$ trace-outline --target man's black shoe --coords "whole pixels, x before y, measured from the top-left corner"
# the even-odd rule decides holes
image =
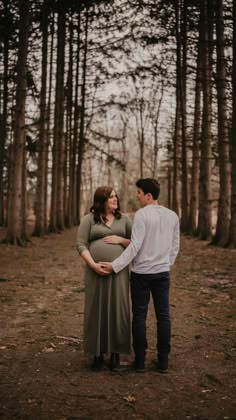
[[[139,373],[144,373],[145,371],[145,361],[142,359],[143,360],[135,358],[134,363],[133,365],[136,372]]]
[[[161,373],[168,373],[168,358],[166,358],[160,359],[162,358],[158,359],[157,366],[157,370]]]

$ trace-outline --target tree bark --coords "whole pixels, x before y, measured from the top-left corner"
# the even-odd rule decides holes
[[[236,248],[236,117],[235,119],[236,111],[236,0],[234,0],[233,3],[233,57],[232,80],[232,87],[233,91],[232,96],[232,130],[231,151],[232,149],[231,156],[232,168],[231,183],[231,217],[229,233],[229,237],[228,246],[232,248]]]
[[[81,195],[81,190],[82,170],[82,166],[84,151],[85,140],[84,136],[85,118],[85,106],[86,90],[87,68],[87,63],[88,41],[88,33],[89,13],[88,6],[85,13],[85,34],[84,45],[83,68],[83,72],[81,92],[81,103],[80,126],[79,133],[78,156],[77,179],[77,216],[78,224],[80,221],[80,217]]]
[[[176,43],[176,102],[175,123],[175,127],[173,141],[173,182],[172,207],[175,212],[179,215],[179,184],[180,172],[179,168],[180,162],[180,152],[181,126],[181,105],[180,101],[181,77],[181,45],[179,25],[180,23],[180,9],[179,0],[175,1],[175,9],[176,25],[175,29]]]
[[[49,72],[48,95],[47,114],[46,120],[47,118],[46,135],[46,142],[45,153],[46,157],[45,168],[45,179],[44,202],[45,202],[44,209],[44,218],[45,224],[44,229],[47,234],[49,229],[48,224],[48,173],[49,155],[51,140],[51,119],[52,97],[52,89],[53,69],[54,47],[54,17],[55,19],[54,11],[52,11],[51,28],[51,34],[49,58]]]
[[[14,137],[13,147],[14,155],[14,164],[12,174],[12,181],[9,198],[9,212],[8,217],[6,241],[15,244],[24,244],[24,239],[22,233],[22,217],[21,213],[22,205],[22,181],[23,161],[23,156],[25,144],[25,112],[26,90],[26,72],[27,60],[28,38],[29,12],[29,0],[19,0],[19,14],[20,18],[19,27],[19,43],[18,52],[17,71],[16,94],[15,116]]]
[[[65,146],[64,123],[64,88],[65,54],[65,27],[66,15],[64,6],[63,5],[59,7],[58,30],[58,62],[57,85],[57,96],[56,100],[58,100],[58,114],[57,127],[58,131],[57,144],[57,152],[57,194],[56,217],[56,221],[57,229],[60,231],[64,229],[64,183],[65,181],[63,172],[65,157]]]
[[[207,0],[202,0],[201,5],[202,12],[201,14],[204,31],[203,44],[203,112],[202,123],[201,146],[200,175],[199,206],[199,216],[198,231],[200,239],[205,240],[211,240],[212,234],[212,203],[211,180],[211,161],[212,157],[211,148],[211,102],[212,98],[211,91],[211,64],[209,40],[209,33],[208,22],[209,18],[207,4]]]
[[[4,188],[3,177],[4,167],[5,149],[7,133],[7,126],[8,104],[8,99],[9,93],[8,84],[9,50],[9,34],[6,30],[3,35],[3,84],[2,111],[2,115],[0,123],[0,226],[5,224],[6,221],[4,205],[5,207],[4,192]],[[8,5],[6,1],[4,1],[4,16],[7,21],[8,9]]]
[[[163,99],[164,91],[164,84],[162,79],[161,89],[161,93],[160,98],[158,103],[158,107],[156,112],[154,124],[154,148],[153,152],[152,177],[154,178],[158,178],[158,173],[157,175],[158,167],[157,169],[158,157],[159,146],[158,143],[158,127],[160,116],[161,107]]]
[[[199,179],[200,157],[200,146],[201,118],[201,103],[202,81],[202,31],[201,16],[199,19],[199,36],[198,47],[197,68],[195,94],[194,122],[193,134],[192,155],[191,180],[190,205],[189,218],[188,229],[188,233],[195,235],[197,230],[197,218],[199,206]]]
[[[55,99],[54,122],[53,156],[52,177],[51,205],[50,218],[50,225],[49,227],[50,231],[56,232],[64,229],[63,192],[63,165],[65,156],[64,145],[64,135],[63,131],[64,121],[64,66],[65,44],[65,11],[62,3],[59,3],[58,10],[58,19],[57,42],[57,58],[56,81],[56,95]]]
[[[66,122],[67,126],[66,133],[66,142],[65,153],[66,157],[64,167],[64,204],[65,220],[66,226],[71,227],[73,224],[72,206],[73,192],[73,171],[74,173],[73,139],[72,120],[73,114],[73,21],[71,16],[69,28],[69,64],[67,80],[67,115]]]
[[[187,70],[187,4],[186,0],[183,0],[181,10],[182,14],[181,25],[181,44],[180,50],[182,50],[181,74],[180,85],[180,98],[181,110],[182,132],[181,139],[182,137],[181,158],[182,167],[181,186],[181,228],[182,232],[187,232],[188,216],[189,208],[188,185],[188,175],[187,154],[187,150],[186,115],[186,84],[187,78],[186,74]]]
[[[228,241],[230,220],[230,196],[231,192],[230,185],[230,168],[229,145],[228,120],[227,115],[226,83],[226,70],[224,46],[224,29],[223,6],[223,0],[216,0],[215,6],[216,24],[216,40],[217,62],[216,85],[217,89],[218,115],[218,139],[219,161],[220,184],[219,199],[216,233],[213,239],[213,243],[216,243],[222,246],[226,245]]]
[[[37,183],[36,196],[36,218],[34,231],[34,235],[39,236],[45,236],[45,195],[46,173],[45,169],[46,163],[46,118],[47,114],[46,105],[47,79],[47,56],[48,50],[47,46],[48,40],[48,15],[47,0],[45,0],[43,5],[42,16],[42,55],[41,78],[40,106],[39,140],[38,161]]]

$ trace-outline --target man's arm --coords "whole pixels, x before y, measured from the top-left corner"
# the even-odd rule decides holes
[[[142,245],[145,235],[146,228],[142,215],[141,217],[138,211],[135,215],[132,229],[131,242],[122,254],[110,264],[102,262],[101,265],[106,270],[112,271],[112,270],[116,273],[120,272],[123,269],[133,260],[139,251]]]
[[[172,242],[172,246],[170,254],[170,265],[173,265],[177,256],[179,251],[180,237],[179,219],[177,219],[174,229],[173,234]]]

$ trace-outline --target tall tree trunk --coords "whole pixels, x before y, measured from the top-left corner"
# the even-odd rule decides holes
[[[81,194],[82,167],[85,140],[84,136],[85,118],[85,106],[86,90],[87,68],[87,62],[88,40],[88,32],[89,14],[88,5],[85,13],[85,33],[84,46],[83,69],[83,74],[81,92],[81,103],[80,126],[79,135],[78,156],[77,179],[77,217],[79,223],[80,221],[80,216]]]
[[[64,229],[63,195],[63,175],[64,151],[64,135],[63,131],[64,119],[64,67],[65,45],[65,12],[62,2],[58,6],[58,18],[57,41],[57,58],[56,81],[56,95],[55,99],[54,122],[53,156],[52,177],[51,207],[50,218],[50,231],[56,231]]]
[[[27,231],[27,210],[28,212],[27,203],[27,186],[26,188],[27,180],[27,158],[26,147],[24,147],[23,152],[23,156],[22,169],[23,167],[22,174],[22,193],[21,208],[22,228],[22,237],[26,242],[30,242],[29,235]]]
[[[180,9],[179,0],[175,1],[175,8],[176,26],[175,30],[176,42],[176,104],[175,123],[175,127],[173,141],[173,146],[174,151],[173,156],[173,196],[172,208],[179,216],[179,180],[180,150],[181,128],[181,105],[180,101],[181,79],[181,45],[179,25],[180,25]]]
[[[144,124],[144,101],[142,97],[139,104],[140,123],[140,139],[139,143],[140,149],[140,177],[143,178],[143,172],[144,154],[145,143]]]
[[[59,30],[58,37],[58,45],[59,49],[58,54],[58,62],[57,85],[57,98],[59,103],[58,110],[58,132],[57,163],[58,163],[57,170],[57,202],[56,217],[57,229],[62,230],[64,229],[64,176],[63,172],[65,157],[65,147],[64,124],[64,87],[65,45],[65,26],[66,17],[65,8],[63,5],[59,7],[59,17],[58,26]]]
[[[224,29],[223,6],[223,0],[216,0],[215,6],[216,16],[216,38],[217,60],[217,69],[216,82],[218,106],[218,138],[219,160],[220,186],[218,211],[216,231],[213,242],[223,246],[228,242],[230,219],[230,175],[229,138],[228,128],[227,111],[226,88],[226,71],[224,45]]]
[[[75,92],[74,103],[75,101],[74,110],[74,115],[73,138],[73,145],[72,168],[73,168],[72,175],[72,185],[71,183],[72,191],[72,209],[73,225],[77,225],[79,221],[77,211],[77,184],[78,180],[76,176],[77,167],[76,166],[76,158],[78,154],[78,138],[79,116],[80,116],[79,109],[79,79],[80,57],[80,43],[81,21],[81,15],[79,11],[78,15],[77,38],[77,46],[76,63],[75,86]]]
[[[57,160],[58,156],[57,152],[58,144],[58,135],[59,113],[59,103],[58,98],[59,100],[58,85],[58,67],[59,43],[59,16],[57,16],[57,23],[56,21],[57,29],[57,52],[56,85],[55,103],[54,108],[53,134],[52,157],[52,173],[51,190],[50,211],[49,232],[57,232],[56,216],[57,194],[57,186],[58,182],[57,175],[57,170],[58,164]]]
[[[164,91],[164,84],[162,79],[161,89],[161,93],[155,118],[154,127],[154,143],[153,158],[152,173],[152,177],[154,178],[158,178],[157,170],[158,154],[159,149],[158,140],[158,127],[160,115],[161,107],[163,99]]]
[[[47,79],[47,56],[48,50],[47,46],[48,40],[48,15],[47,0],[45,0],[43,5],[42,16],[42,55],[41,78],[40,108],[40,115],[39,138],[38,163],[37,183],[36,198],[36,219],[35,224],[34,235],[41,236],[45,236],[45,185],[46,181],[45,177],[46,173],[45,169],[46,163],[46,118],[47,114],[46,105]]]
[[[13,185],[13,168],[14,164],[13,147],[13,143],[10,143],[8,147],[8,152],[7,156],[8,160],[8,166],[7,170],[8,174],[7,179],[8,177],[7,190],[7,196],[8,198],[6,204],[6,212],[7,218],[6,220],[8,225],[8,221],[10,212],[10,192],[12,191]]]
[[[80,65],[80,33],[81,29],[80,27],[81,15],[79,11],[78,15],[77,36],[77,44],[76,61],[75,84],[75,98],[74,115],[73,138],[73,149],[72,166],[73,170],[72,175],[72,206],[73,226],[77,225],[79,222],[77,210],[77,184],[78,180],[76,175],[77,173],[76,158],[78,155],[78,132],[80,112],[79,111],[79,81],[80,71],[79,73]]]
[[[52,87],[53,69],[54,47],[54,13],[52,10],[51,31],[50,49],[49,58],[49,67],[48,100],[46,117],[47,121],[46,132],[45,161],[45,179],[44,202],[45,202],[44,209],[44,218],[45,224],[44,228],[45,232],[48,232],[48,173],[49,155],[51,139],[51,114],[52,92]]]
[[[232,130],[231,159],[232,165],[231,186],[231,217],[229,233],[229,238],[228,245],[232,248],[236,248],[236,117],[235,119],[236,111],[236,0],[234,0],[233,3],[233,57],[232,80],[232,87],[233,91],[232,96]]]
[[[128,194],[127,193],[127,178],[126,180],[127,174],[127,156],[126,139],[127,123],[128,123],[127,119],[123,119],[122,148],[122,160],[124,165],[122,168],[121,186],[122,194],[121,203],[121,208],[124,213],[128,212],[127,211],[127,198]]]
[[[9,56],[9,34],[6,30],[3,35],[3,84],[2,111],[2,115],[0,123],[0,183],[0,226],[4,225],[5,221],[4,204],[4,190],[3,175],[4,171],[5,149],[7,133],[8,98],[9,94],[8,87],[8,78]],[[8,9],[8,2],[5,0],[4,3],[4,17],[7,21]]]
[[[199,178],[200,156],[199,150],[200,144],[201,120],[201,102],[202,80],[202,28],[202,20],[200,15],[199,22],[199,36],[198,47],[197,68],[195,94],[194,124],[193,135],[192,158],[191,179],[190,208],[189,215],[188,232],[195,235],[197,230],[197,217],[199,205]]]
[[[181,7],[182,16],[181,23],[181,30],[182,58],[181,69],[180,92],[181,113],[182,129],[182,137],[181,160],[182,164],[181,191],[181,229],[184,233],[187,231],[188,217],[189,208],[188,185],[188,176],[187,157],[186,124],[186,83],[187,75],[186,77],[187,67],[187,4],[186,0],[183,0]]]
[[[168,162],[167,173],[167,178],[168,184],[167,182],[168,187],[168,191],[167,202],[168,208],[173,208],[173,195],[172,197],[173,191],[173,185],[172,187],[173,181],[173,169],[171,164],[169,163]],[[169,155],[169,150],[168,153]]]
[[[74,161],[73,152],[73,134],[72,127],[73,105],[73,21],[71,16],[69,28],[69,64],[67,82],[67,113],[66,146],[66,158],[64,168],[64,201],[65,221],[67,226],[70,227],[73,225],[72,207],[73,189],[73,175],[74,169],[73,165]],[[68,175],[68,183],[67,180],[67,171]]]
[[[201,3],[204,32],[203,53],[203,111],[202,124],[201,147],[200,174],[199,212],[199,218],[198,231],[200,239],[205,240],[211,240],[212,234],[212,203],[211,180],[211,161],[212,157],[211,148],[211,102],[212,98],[211,91],[211,60],[210,56],[209,35],[208,20],[209,18],[207,4],[207,0],[203,0]]]
[[[15,244],[24,244],[24,239],[22,233],[22,219],[21,215],[22,203],[22,182],[23,160],[23,156],[25,144],[25,112],[26,90],[26,71],[27,61],[29,12],[29,0],[19,0],[19,14],[20,18],[19,25],[19,43],[18,52],[17,71],[16,94],[15,116],[14,137],[13,150],[14,148],[14,164],[12,174],[12,183],[9,198],[9,213],[8,217],[6,241]]]
[[[177,98],[176,105],[175,124],[174,134],[173,141],[173,179],[172,186],[173,190],[172,197],[172,209],[179,215],[180,206],[179,203],[179,177],[180,171],[179,167],[180,155],[180,145],[181,129],[180,110],[180,106],[179,99]],[[177,92],[177,97],[180,95]]]

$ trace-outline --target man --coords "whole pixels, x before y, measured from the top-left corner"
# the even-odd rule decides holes
[[[105,272],[119,272],[132,261],[131,282],[131,293],[133,318],[132,323],[133,345],[135,356],[134,366],[137,372],[143,372],[145,368],[145,359],[147,346],[146,331],[146,319],[151,292],[153,300],[157,322],[157,350],[158,368],[160,372],[164,373],[168,371],[168,355],[170,351],[171,326],[169,300],[170,278],[170,267],[174,262],[179,250],[179,220],[177,215],[172,211],[158,204],[158,198],[160,190],[160,185],[157,180],[149,178],[140,179],[136,182],[137,192],[137,198],[142,208],[137,211],[135,215],[132,230],[131,242],[124,252],[116,259],[111,263],[100,263]]]

